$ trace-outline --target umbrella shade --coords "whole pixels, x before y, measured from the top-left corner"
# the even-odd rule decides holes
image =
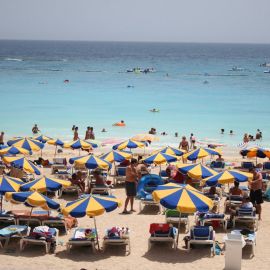
[[[132,158],[132,154],[128,152],[123,151],[119,151],[113,150],[105,154],[100,157],[101,158],[107,161],[112,163],[113,162],[123,162],[125,160],[130,159]]]
[[[79,139],[77,140],[69,143],[65,143],[64,146],[65,148],[78,149],[88,149],[97,148],[98,146],[97,144],[87,141]]]
[[[55,141],[53,138],[52,140],[48,140],[47,143],[51,145],[59,146],[63,147],[64,146],[64,142],[63,141],[59,139],[55,139]]]
[[[42,135],[34,137],[34,139],[39,141],[45,144],[47,141],[52,140],[53,140],[53,139],[49,137],[44,135]]]
[[[165,147],[160,150],[159,151],[159,152],[171,155],[180,156],[184,155],[186,152],[185,150],[181,149],[174,148],[174,147],[167,146]]]
[[[16,147],[12,145],[12,146],[5,148],[1,150],[0,151],[0,155],[9,154],[13,155],[20,154],[28,155],[31,154],[31,151],[28,151],[27,149],[19,147]]]
[[[242,156],[246,156],[250,158],[252,157],[256,157],[263,158],[268,157],[269,159],[270,155],[270,150],[265,149],[257,147],[252,148],[246,149],[240,151],[240,153]]]
[[[100,215],[104,213],[105,212],[110,212],[121,206],[121,202],[116,197],[112,196],[105,196],[89,195],[89,196],[67,203],[66,207],[62,210],[63,214],[66,216],[70,215],[70,216],[78,218],[78,217],[82,217],[87,216],[92,217]]]
[[[50,190],[54,191],[58,190],[63,187],[67,187],[71,185],[71,182],[67,180],[55,179],[57,178],[40,177],[42,178],[37,179],[27,183],[23,184],[20,189],[22,190],[20,191],[30,191],[28,190],[35,191],[44,192]]]
[[[130,139],[133,140],[141,142],[145,142],[148,141],[152,142],[159,141],[159,138],[156,136],[152,134],[138,134],[136,135]]]
[[[205,166],[200,163],[196,164],[177,164],[177,166],[180,172],[184,174],[186,174],[190,177],[196,179],[203,179],[217,174],[217,172]]]
[[[193,213],[197,211],[205,212],[209,210],[213,207],[213,201],[194,188],[189,185],[181,185],[173,183],[158,186],[156,190],[152,194],[154,200],[158,202],[165,207],[171,209],[175,209],[182,213]]]
[[[220,155],[221,153],[221,151],[208,148],[199,148],[197,149],[196,149],[183,155],[183,157],[191,161],[197,160],[198,159],[203,158],[210,155]]]
[[[222,172],[215,175],[207,178],[202,181],[204,183],[209,186],[214,186],[217,184],[222,184],[233,183],[234,181],[241,182],[245,182],[252,179],[253,175],[249,173],[241,172],[243,171],[233,170],[229,170]]]
[[[160,152],[143,159],[143,160],[145,163],[150,164],[154,163],[154,164],[158,165],[166,163],[173,162],[177,161],[177,157],[175,156],[169,155],[164,153],[160,153]]]
[[[126,148],[132,149],[133,148],[141,148],[145,146],[145,144],[141,142],[132,140],[128,140],[126,141],[125,141],[121,143],[117,144],[113,146],[113,150],[122,150]]]
[[[30,191],[26,192],[7,192],[5,196],[8,201],[11,201],[15,203],[25,203],[26,206],[33,207],[40,207],[46,210],[50,210],[51,209],[56,210],[60,208],[60,204],[49,198],[35,191]]]
[[[89,169],[94,169],[98,168],[102,169],[106,169],[106,170],[111,168],[111,164],[107,161],[97,157],[93,155],[89,155],[85,156],[72,158],[68,161],[72,164],[75,163],[77,164],[84,165]]]
[[[10,177],[6,175],[2,175],[1,177],[0,175],[0,194],[2,195],[6,193],[7,192],[15,192],[19,191],[21,184],[25,183],[24,182],[18,178]]]
[[[10,146],[20,147],[28,150],[29,151],[39,151],[44,148],[44,144],[39,141],[29,138],[17,138],[10,140],[6,143]]]
[[[3,161],[10,164],[14,167],[21,169],[26,172],[30,173],[34,173],[40,176],[41,172],[37,166],[35,165],[29,160],[24,157],[7,157],[7,156],[3,158]]]

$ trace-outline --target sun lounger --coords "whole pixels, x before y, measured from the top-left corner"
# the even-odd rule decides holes
[[[180,225],[181,223],[185,225],[186,232],[190,231],[189,230],[190,224],[189,219],[189,215],[187,214],[181,213],[181,218],[180,216],[180,212],[176,210],[167,209],[165,212],[165,219],[167,223],[179,224],[179,218],[180,220]]]
[[[255,167],[253,162],[247,161],[243,162],[242,161],[240,169],[244,171],[250,171],[248,170]]]
[[[169,178],[167,174],[166,170],[161,170],[159,174],[160,177],[165,181],[167,181]]]
[[[17,225],[28,224],[28,225],[33,227],[34,225],[37,226],[41,226],[42,224],[42,220],[48,218],[50,214],[50,211],[42,210],[36,210],[32,211],[31,217],[30,215],[30,211],[26,210],[15,210],[11,212],[15,215]]]
[[[0,247],[2,248],[4,247],[5,249],[8,245],[11,238],[21,238],[25,236],[29,235],[30,231],[30,227],[26,226],[14,225],[10,225],[0,230]],[[2,244],[1,240],[4,240],[5,241],[4,246]]]
[[[126,228],[114,227],[107,230],[106,230],[104,239],[103,240],[103,252],[105,252],[106,247],[109,245],[123,245],[127,246],[127,250],[126,251],[128,256],[131,252],[131,248],[130,243],[129,231],[128,228]]]
[[[51,167],[51,173],[54,174],[58,171],[61,170],[67,170],[67,162],[66,158],[54,158],[53,161],[53,163]]]
[[[50,228],[46,226],[39,226],[34,228],[33,232],[28,236],[24,237],[20,240],[20,251],[23,251],[27,244],[28,245],[41,245],[45,247],[46,254],[47,252],[48,254],[50,250],[53,254],[54,253],[56,246],[58,242],[59,231],[55,228]]]
[[[11,212],[2,211],[0,214],[0,223],[4,223],[6,226],[9,225],[16,225],[16,220],[13,214],[9,213]]]
[[[112,195],[112,189],[108,186],[98,185],[94,185],[91,189],[91,194],[109,195]]]
[[[66,235],[68,231],[68,228],[64,217],[60,215],[58,216],[54,216],[56,217],[50,216],[46,219],[42,220],[42,226],[47,226],[53,228],[63,228]]]
[[[114,179],[114,184],[121,183],[125,182],[126,172],[126,167],[116,167],[116,175]]]
[[[221,213],[212,213],[208,212],[204,213],[198,212],[195,215],[195,222],[200,224],[200,226],[205,226],[206,223],[213,222],[217,222],[223,225],[224,230],[227,230],[227,220],[225,216],[225,214]]]
[[[210,245],[211,247],[211,255],[215,255],[215,231],[214,231],[212,226],[195,226],[191,228],[190,233],[190,239],[188,242],[188,248],[189,252],[191,248],[191,245]]]
[[[253,224],[255,230],[259,229],[258,228],[258,219],[256,215],[256,210],[254,207],[250,208],[241,207],[237,209],[236,214],[233,218],[233,227],[235,227],[236,222],[240,222],[251,223]]]
[[[140,194],[141,196],[139,198],[140,202],[139,203],[139,210],[142,211],[144,206],[146,205],[157,206],[159,207],[160,214],[162,211],[162,207],[159,202],[154,201],[152,195],[149,193],[141,191]]]
[[[96,230],[92,228],[91,229],[87,228],[76,228],[74,231],[72,238],[69,239],[66,245],[68,253],[69,251],[70,253],[71,247],[85,246],[89,246],[92,247],[92,250],[95,254],[96,250],[97,239],[96,234]],[[89,232],[89,236],[87,236],[86,237],[85,232],[87,229]]]
[[[264,162],[263,165],[263,170],[270,171],[270,162]]]
[[[222,172],[224,170],[225,166],[225,162],[219,161],[212,161],[210,165],[210,168],[215,170],[219,172]]]
[[[150,225],[150,229],[149,231],[151,235],[149,238],[148,243],[148,250],[150,250],[153,242],[167,242],[171,243],[173,248],[176,249],[177,247],[176,237],[178,232],[178,230],[168,224],[160,223],[153,223]]]

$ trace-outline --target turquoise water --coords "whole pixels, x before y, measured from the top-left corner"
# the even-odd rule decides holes
[[[165,131],[169,134],[161,140],[177,143],[180,138],[174,138],[174,132],[188,136],[193,131],[198,139],[210,138],[220,142],[232,144],[240,143],[244,132],[255,134],[258,127],[263,133],[263,144],[270,144],[270,105],[270,74],[263,73],[267,68],[260,67],[259,63],[270,62],[270,45],[195,44],[129,43],[69,42],[0,41],[0,42],[0,89],[1,97],[0,116],[0,129],[5,131],[8,137],[16,135],[31,135],[32,124],[37,123],[43,134],[68,139],[72,137],[71,128],[73,124],[77,125],[83,138],[86,126],[94,126],[97,139],[116,137],[126,138],[137,133],[147,132],[151,127],[155,127],[159,133]],[[134,67],[153,67],[157,72],[145,74],[126,73],[125,71]],[[112,123],[124,119],[128,127],[122,128],[112,127]],[[243,71],[229,71],[233,66],[242,67]],[[161,111],[155,114],[148,111],[153,108],[157,108]],[[225,128],[225,135],[220,135],[220,128]],[[100,133],[102,128],[107,128],[107,133]],[[234,136],[227,135],[232,128]],[[62,83],[67,78],[70,83]]]

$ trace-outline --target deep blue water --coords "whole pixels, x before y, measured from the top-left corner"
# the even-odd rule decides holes
[[[270,105],[270,74],[265,74],[264,70],[270,69],[266,67],[260,67],[259,63],[270,62],[270,45],[220,44],[154,43],[80,42],[26,41],[0,41],[0,89],[1,97],[0,116],[0,128],[6,132],[7,136],[22,135],[31,135],[31,127],[36,122],[44,134],[68,139],[72,136],[71,125],[77,124],[83,137],[86,126],[94,126],[98,139],[105,137],[128,137],[137,133],[147,132],[153,126],[160,132],[165,131],[169,134],[163,141],[178,142],[173,136],[176,131],[181,135],[188,135],[193,131],[197,138],[211,138],[222,142],[238,144],[245,132],[254,134],[257,128],[263,130],[264,144],[270,143]],[[157,72],[145,74],[126,73],[126,69],[153,67]],[[127,123],[127,128],[114,128],[111,124],[122,119]],[[244,69],[240,71],[228,71],[234,66]],[[148,111],[153,108],[157,108],[161,111],[155,114]],[[225,135],[221,136],[219,130],[225,128]],[[234,130],[235,136],[228,135],[230,129]],[[107,128],[107,133],[100,133],[102,128]],[[70,83],[63,83],[66,78]]]

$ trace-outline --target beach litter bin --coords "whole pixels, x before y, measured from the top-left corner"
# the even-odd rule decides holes
[[[225,243],[225,270],[241,270],[242,253],[242,249],[245,245],[246,244],[244,239],[242,235],[240,234],[228,234],[224,237]]]

